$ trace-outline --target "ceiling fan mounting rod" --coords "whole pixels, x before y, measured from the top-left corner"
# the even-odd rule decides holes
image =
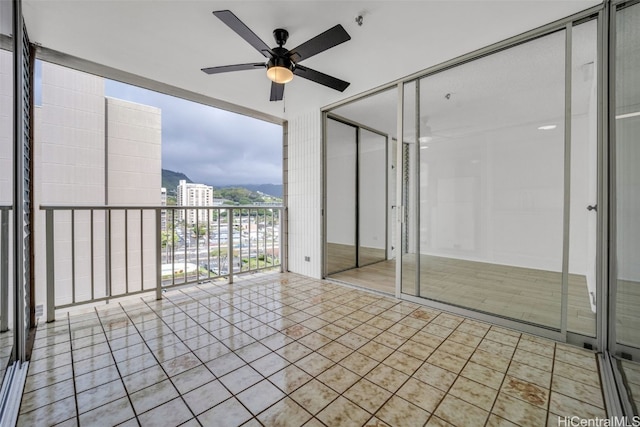
[[[287,30],[280,28],[273,30],[273,34],[277,44],[281,47],[285,44],[289,36],[289,34]]]

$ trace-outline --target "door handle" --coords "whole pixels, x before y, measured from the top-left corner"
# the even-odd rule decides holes
[[[588,207],[587,205],[587,210],[590,211],[597,211],[597,205],[589,205]]]

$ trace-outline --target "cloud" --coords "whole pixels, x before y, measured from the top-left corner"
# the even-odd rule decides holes
[[[194,181],[217,186],[239,184],[260,184],[269,183],[280,184],[282,180],[282,130],[281,126],[192,102],[113,81],[107,81],[105,89],[107,96],[157,107],[162,110],[162,168],[182,172]]]

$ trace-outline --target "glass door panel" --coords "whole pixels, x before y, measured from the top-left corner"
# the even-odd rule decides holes
[[[615,353],[623,359],[622,364],[627,386],[637,414],[640,406],[640,319],[640,170],[638,166],[640,162],[640,75],[640,3],[620,9],[616,12],[615,81],[615,120],[613,124],[615,133],[615,233],[615,284],[616,294],[614,300],[615,324],[613,328],[616,342]]]
[[[595,338],[596,326],[596,275],[597,219],[598,151],[597,130],[598,116],[597,87],[597,20],[592,20],[573,27],[572,32],[572,87],[570,201],[570,216],[567,305],[567,331]]]
[[[421,79],[405,86],[403,171],[405,216],[403,235],[403,259],[402,292],[559,331],[561,326],[565,174],[565,31],[560,31]],[[415,279],[406,273],[413,267]]]
[[[357,143],[357,128],[329,118],[326,122],[326,237],[326,272],[330,274],[357,267],[356,211]]]

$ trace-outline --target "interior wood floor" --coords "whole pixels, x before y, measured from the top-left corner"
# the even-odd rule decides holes
[[[420,296],[434,300],[544,326],[559,328],[561,316],[561,273],[432,256],[422,255],[420,259]],[[569,280],[568,315],[568,331],[595,337],[595,314],[591,311],[585,277],[577,275],[570,275]],[[391,294],[395,294],[395,260],[387,260],[367,266],[353,269],[330,275],[329,278]],[[403,293],[416,295],[415,280],[415,256],[404,257],[403,277]]]

